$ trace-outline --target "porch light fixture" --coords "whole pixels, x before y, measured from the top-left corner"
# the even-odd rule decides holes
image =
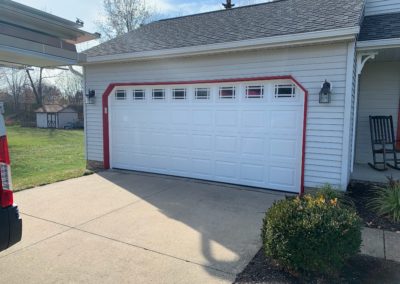
[[[325,81],[322,85],[321,92],[320,90],[319,97],[319,103],[322,104],[327,104],[331,102],[332,88],[332,84],[326,80]]]
[[[89,89],[87,94],[85,94],[86,100],[86,104],[94,104],[95,100],[95,90],[93,90]]]

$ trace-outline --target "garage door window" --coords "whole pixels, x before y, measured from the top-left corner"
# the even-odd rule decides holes
[[[144,100],[145,98],[145,90],[134,90],[133,93],[133,99],[136,100]]]
[[[165,90],[163,89],[153,89],[152,92],[152,99],[155,100],[164,100],[165,98]]]
[[[124,90],[117,90],[115,93],[115,99],[118,100],[125,100],[126,98],[126,91]]]
[[[219,92],[219,98],[222,99],[234,99],[235,97],[235,87],[220,87]]]
[[[264,97],[264,87],[262,86],[246,86],[246,98],[249,99],[259,99]]]
[[[195,99],[198,100],[206,100],[210,99],[210,88],[196,88],[195,91]]]
[[[295,96],[295,89],[296,89],[294,84],[279,84],[275,85],[275,98],[294,98]]]
[[[173,99],[178,100],[185,100],[186,98],[186,89],[184,88],[180,88],[182,89],[174,89],[172,90],[173,98]]]

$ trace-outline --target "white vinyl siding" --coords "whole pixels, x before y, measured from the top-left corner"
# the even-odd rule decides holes
[[[360,87],[358,116],[357,127],[356,152],[356,163],[360,163],[365,164],[372,161],[372,157],[370,137],[369,115],[393,115],[394,131],[396,136],[399,104],[400,84],[400,62],[377,62],[371,61],[367,63],[362,72],[360,80]]]
[[[314,187],[329,183],[337,186],[341,186],[341,179],[342,165],[347,167],[348,161],[342,161],[344,121],[347,57],[347,43],[330,44],[302,47],[252,51],[161,60],[125,63],[90,65],[86,66],[86,88],[96,89],[96,102],[86,106],[87,132],[87,156],[89,160],[103,161],[101,97],[109,83],[115,83],[132,82],[132,78],[137,82],[150,82],[200,80],[283,75],[293,75],[309,92],[306,153],[305,186]],[[321,85],[327,79],[333,83],[335,90],[330,104],[322,105],[318,102]]]
[[[378,14],[384,14],[389,13],[400,12],[400,0],[366,0],[366,4],[365,13],[366,16]]]

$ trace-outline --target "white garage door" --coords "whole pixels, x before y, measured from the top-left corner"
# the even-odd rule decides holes
[[[109,98],[110,152],[111,168],[135,170],[224,182],[295,192],[300,191],[301,171],[304,92],[290,81],[260,81],[254,82],[184,85],[150,86],[136,86],[116,88]]]

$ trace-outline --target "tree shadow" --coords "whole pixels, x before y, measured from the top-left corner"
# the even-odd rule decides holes
[[[145,202],[167,217],[163,219],[167,226],[161,226],[148,229],[155,234],[154,239],[157,241],[149,240],[152,249],[191,262],[199,264],[211,275],[222,278],[234,278],[237,273],[241,272],[261,247],[260,234],[261,223],[265,212],[276,200],[284,198],[284,194],[272,191],[196,180],[183,178],[137,172],[115,171],[106,171],[98,174],[102,177],[123,189],[140,198],[141,202]],[[158,233],[164,235],[164,240],[160,242]],[[177,228],[183,228],[182,231],[173,231]],[[157,226],[157,224],[149,224],[149,226]]]

